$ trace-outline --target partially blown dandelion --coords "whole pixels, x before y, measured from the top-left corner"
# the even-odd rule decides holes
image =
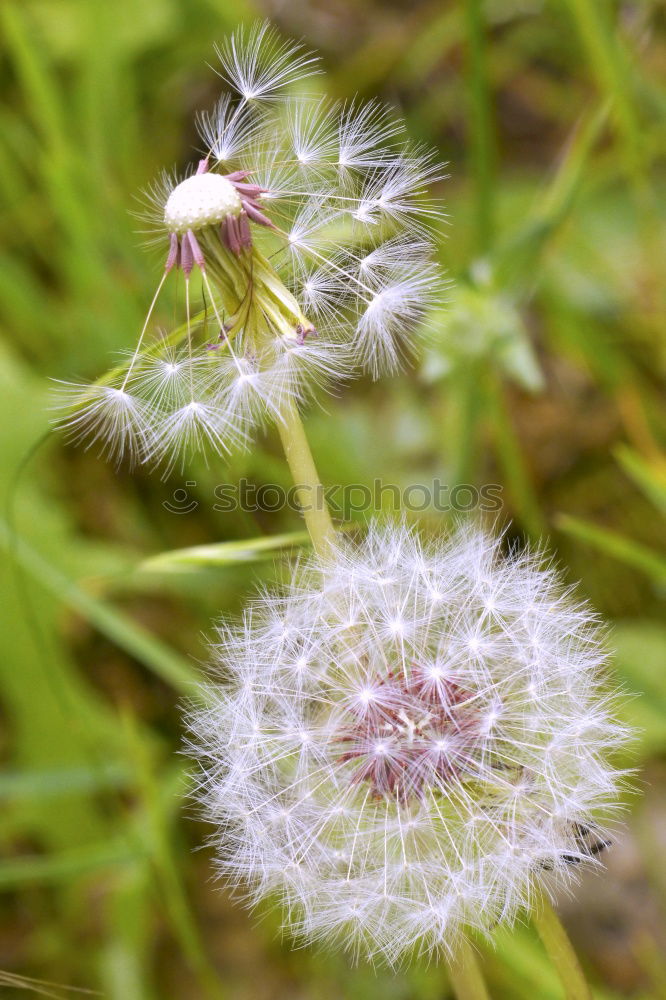
[[[361,955],[380,956],[393,963],[414,952],[451,953],[468,928],[486,932],[530,904],[542,879],[569,881],[580,862],[598,863],[597,854],[607,842],[598,825],[613,809],[621,774],[608,759],[625,737],[603,683],[604,650],[593,614],[562,588],[554,572],[530,554],[502,556],[499,540],[469,530],[425,547],[407,528],[374,528],[362,545],[339,542],[327,561],[302,564],[286,593],[265,595],[248,611],[240,629],[221,629],[216,654],[227,685],[213,690],[210,709],[193,713],[194,746],[203,763],[202,795],[208,815],[219,825],[219,871],[254,903],[269,895],[283,902],[286,928],[308,939],[335,939]]]
[[[439,277],[428,232],[442,212],[427,196],[427,187],[442,175],[431,153],[412,147],[403,136],[403,125],[378,103],[333,103],[319,97],[289,96],[286,88],[317,71],[316,59],[298,45],[280,42],[274,31],[263,24],[248,33],[238,32],[219,50],[220,74],[230,88],[212,112],[198,117],[206,152],[194,173],[182,180],[165,174],[149,192],[147,217],[154,240],[164,246],[165,268],[136,347],[129,361],[92,386],[66,386],[64,426],[74,435],[99,444],[112,457],[174,463],[192,445],[221,452],[240,446],[263,419],[280,420],[284,406],[298,405],[320,385],[336,382],[363,368],[375,376],[395,369],[414,346],[415,331],[426,307],[438,296]],[[182,275],[185,287],[185,323],[169,336],[151,340],[149,330],[162,287],[170,274]]]

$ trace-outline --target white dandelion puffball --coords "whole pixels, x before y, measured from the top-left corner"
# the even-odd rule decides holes
[[[304,405],[322,389],[335,389],[347,378],[366,371],[374,377],[395,371],[418,350],[426,312],[442,298],[443,283],[436,257],[436,238],[444,212],[429,191],[444,175],[436,155],[409,141],[403,122],[379,102],[338,102],[303,92],[303,81],[317,71],[317,59],[297,44],[282,41],[269,25],[236,31],[217,51],[219,71],[226,89],[214,109],[198,116],[204,155],[185,178],[164,173],[146,194],[141,220],[149,242],[159,248],[165,268],[133,350],[123,362],[93,385],[63,385],[61,427],[113,458],[172,467],[194,449],[222,454],[250,442],[258,426],[280,420],[285,407]],[[174,315],[162,298],[165,285],[180,307],[180,322],[167,331],[159,320]]]
[[[499,540],[469,529],[425,545],[405,527],[373,527],[363,543],[340,542],[324,564],[302,563],[285,593],[263,595],[246,613],[242,627],[221,629],[215,654],[225,683],[212,689],[209,707],[192,712],[193,750],[202,762],[201,796],[208,816],[218,825],[219,871],[254,904],[268,896],[284,906],[284,927],[306,940],[329,940],[344,944],[358,956],[383,958],[393,965],[416,953],[447,954],[468,929],[486,933],[530,904],[539,882],[571,880],[581,862],[599,863],[597,855],[608,844],[599,826],[614,810],[622,774],[612,763],[613,752],[628,736],[612,715],[614,698],[603,686],[605,654],[594,615],[562,588],[555,573],[532,554],[502,555]]]

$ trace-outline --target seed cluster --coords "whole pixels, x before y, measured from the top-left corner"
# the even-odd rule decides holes
[[[339,758],[341,763],[352,759],[359,765],[350,778],[354,783],[368,781],[375,797],[394,797],[404,804],[423,797],[428,788],[436,787],[460,774],[461,761],[471,753],[479,734],[474,709],[474,698],[451,679],[447,679],[441,667],[433,666],[428,669],[414,667],[406,674],[389,674],[367,688],[356,703],[349,708],[350,721],[337,739],[347,747]]]

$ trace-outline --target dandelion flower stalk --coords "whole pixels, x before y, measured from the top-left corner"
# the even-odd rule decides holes
[[[532,919],[548,955],[559,976],[564,988],[566,1000],[592,1000],[592,993],[568,935],[552,905],[546,897],[542,897],[535,906]]]
[[[335,540],[335,531],[330,514],[324,500],[323,491],[306,437],[301,418],[293,403],[286,402],[277,425],[287,461],[295,484],[301,487],[302,497],[301,505],[306,525],[316,552],[320,556],[325,558]]]
[[[491,1000],[486,986],[474,948],[468,941],[462,940],[458,945],[448,963],[449,977],[455,996],[459,1000]]]

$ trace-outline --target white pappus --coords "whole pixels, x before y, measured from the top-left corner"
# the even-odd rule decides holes
[[[304,560],[286,590],[262,594],[249,608],[240,627],[220,629],[213,655],[223,683],[210,687],[208,708],[192,710],[190,751],[201,761],[200,801],[219,831],[215,840],[219,873],[253,904],[266,897],[282,904],[285,928],[300,938],[344,944],[355,956],[377,958],[395,964],[415,954],[451,954],[462,936],[473,930],[486,934],[530,905],[539,887],[570,882],[583,862],[594,865],[607,841],[601,825],[614,814],[624,774],[613,761],[629,733],[615,718],[615,696],[604,679],[605,647],[595,615],[566,589],[538,553],[502,553],[500,540],[470,528],[427,543],[404,526],[373,526],[364,542],[340,541],[325,561]]]

